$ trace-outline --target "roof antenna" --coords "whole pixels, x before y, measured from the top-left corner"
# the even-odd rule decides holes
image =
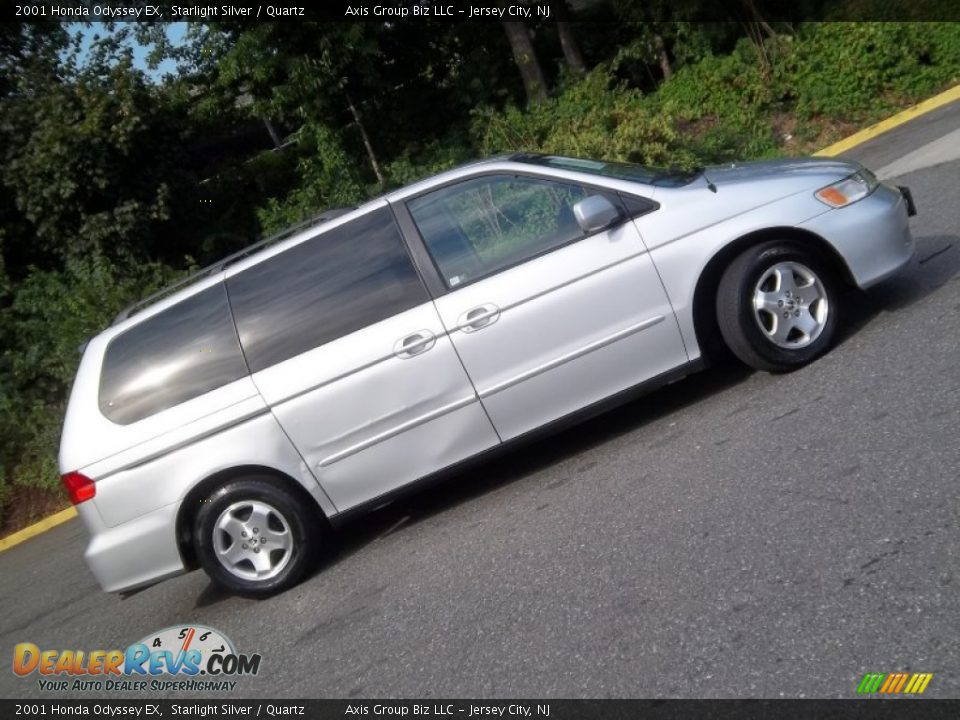
[[[709,190],[714,193],[717,193],[717,189],[714,183],[711,181],[706,173],[706,167],[700,165],[692,167],[695,173],[702,174]]]

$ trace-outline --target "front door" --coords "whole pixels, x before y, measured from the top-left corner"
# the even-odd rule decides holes
[[[606,230],[586,236],[575,219],[572,205],[595,192],[570,181],[507,173],[482,175],[437,189],[407,201],[408,209],[449,291],[435,300],[439,314],[497,432],[506,441],[687,362],[687,357],[672,309],[650,257],[633,222],[626,218]]]

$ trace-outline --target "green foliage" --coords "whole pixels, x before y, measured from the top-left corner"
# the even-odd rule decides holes
[[[0,358],[0,480],[0,487],[8,483],[52,489],[58,488],[56,455],[66,398],[76,370],[80,344],[107,325],[121,308],[133,300],[172,281],[179,275],[161,263],[116,263],[97,253],[69,258],[62,270],[31,270],[19,285],[11,303],[0,310],[0,329],[4,350]]]
[[[482,154],[522,150],[600,159],[639,162],[654,165],[672,164],[683,165],[692,163],[693,158],[680,144],[680,135],[670,121],[655,109],[639,91],[614,82],[605,66],[598,66],[580,81],[568,86],[561,95],[525,110],[512,106],[501,112],[488,108],[477,109],[474,117],[473,130],[477,145]]]
[[[388,187],[400,187],[474,159],[475,153],[464,137],[458,135],[430,141],[420,145],[409,145],[397,156],[386,164],[384,169]]]
[[[301,158],[298,167],[300,179],[295,189],[282,199],[270,198],[259,213],[261,225],[267,234],[278,231],[332,207],[351,206],[360,202],[365,196],[356,161],[349,156],[336,134],[325,125],[304,125],[298,135]]]
[[[141,251],[155,240],[150,230],[173,215],[174,186],[181,184],[182,142],[165,109],[140,72],[132,69],[127,59],[114,66],[84,71],[70,83],[50,82],[43,92],[5,102],[5,114],[10,125],[1,178],[19,214],[30,224],[29,236],[15,239],[30,243],[25,246],[6,245],[5,252],[15,252],[21,262],[48,262],[43,256],[65,257],[69,253],[124,250]]]
[[[770,104],[774,93],[764,77],[751,43],[743,39],[730,55],[719,57],[710,56],[684,69],[661,86],[657,96],[664,110],[673,115],[691,120],[709,116],[742,117],[746,114],[759,116]]]
[[[743,157],[758,157],[771,153],[775,148],[775,140],[769,124],[770,113],[776,106],[776,90],[765,76],[755,47],[745,39],[739,42],[731,54],[721,57],[711,56],[680,69],[671,79],[660,87],[655,98],[663,114],[674,119],[687,131],[687,142],[701,163]]]
[[[863,23],[822,23],[805,29],[790,48],[778,70],[778,81],[786,97],[792,99],[795,111],[805,117],[821,114],[855,120],[876,116],[900,106],[906,101],[916,100],[943,85],[960,78],[960,23],[921,23],[867,22]]]
[[[612,71],[602,65],[549,101],[524,110],[511,106],[499,111],[486,107],[475,112],[473,131],[481,153],[524,149],[578,156],[683,166],[784,153],[781,116],[795,122],[820,116],[846,122],[872,119],[960,78],[960,24],[874,23],[821,23],[804,26],[797,35],[771,36],[761,40],[742,38],[728,55],[709,55],[683,66],[653,94],[645,95],[614,79]],[[623,46],[614,59],[614,71],[649,52],[649,42],[641,38],[642,45]],[[701,44],[706,33],[696,36]]]

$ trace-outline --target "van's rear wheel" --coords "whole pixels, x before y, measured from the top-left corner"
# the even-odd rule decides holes
[[[320,525],[313,508],[305,507],[302,500],[269,478],[244,478],[231,481],[217,489],[204,501],[196,517],[193,536],[198,558],[205,571],[217,583],[232,593],[253,597],[264,597],[283,591],[301,580],[315,559],[320,537]]]
[[[750,247],[733,261],[722,276],[717,294],[717,320],[723,338],[730,349],[740,360],[757,369],[776,372],[788,371],[806,365],[829,348],[835,332],[840,301],[840,285],[830,267],[819,255],[797,244],[784,241],[773,241]]]

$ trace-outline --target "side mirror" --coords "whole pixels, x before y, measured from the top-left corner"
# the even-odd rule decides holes
[[[607,198],[600,195],[591,195],[576,203],[573,207],[574,216],[582,230],[588,234],[598,232],[611,226],[620,219],[621,213]]]

